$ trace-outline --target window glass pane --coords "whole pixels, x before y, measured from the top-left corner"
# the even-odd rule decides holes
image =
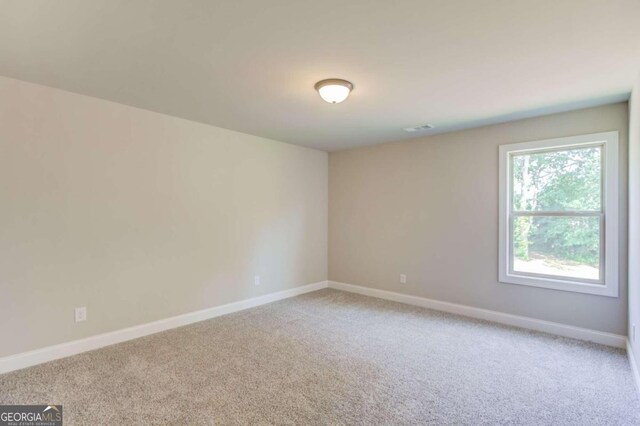
[[[602,146],[555,151],[512,155],[513,188],[512,199],[514,211],[601,211],[601,172]]]
[[[600,280],[600,218],[593,216],[586,217],[566,216],[515,216],[512,224],[513,248],[513,271],[527,273],[596,280]]]

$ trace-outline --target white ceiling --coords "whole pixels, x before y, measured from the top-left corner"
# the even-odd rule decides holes
[[[326,150],[333,150],[402,139],[627,99],[635,76],[640,72],[640,0],[315,0],[191,0],[185,1],[93,0],[33,1],[0,0],[0,74],[93,96],[264,137]],[[317,80],[334,77],[348,79],[356,86],[349,100],[333,106],[322,101],[312,87]],[[409,135],[402,128],[434,123],[435,129]]]

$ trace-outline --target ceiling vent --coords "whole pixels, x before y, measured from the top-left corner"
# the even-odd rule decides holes
[[[430,124],[424,124],[426,125],[421,125],[421,126],[404,128],[403,130],[404,130],[407,132],[417,132],[427,130],[434,128],[434,126]]]

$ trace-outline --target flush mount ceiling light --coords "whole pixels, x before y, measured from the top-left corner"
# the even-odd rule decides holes
[[[432,129],[435,127],[431,124],[427,124],[423,125],[414,127],[402,128],[407,132],[417,132]]]
[[[326,79],[316,83],[314,87],[319,93],[323,100],[329,103],[333,103],[333,104],[345,101],[353,89],[353,84],[348,81],[340,79]]]

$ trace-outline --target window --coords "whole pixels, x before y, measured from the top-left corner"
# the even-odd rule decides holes
[[[500,282],[618,297],[618,131],[587,135],[505,145],[500,146],[500,239],[499,278]]]

